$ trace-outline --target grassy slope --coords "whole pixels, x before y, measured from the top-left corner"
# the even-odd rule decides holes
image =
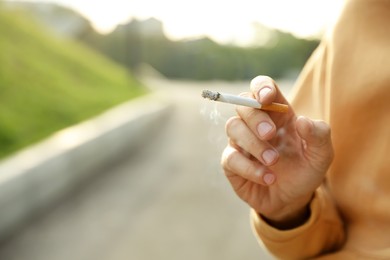
[[[3,12],[0,5],[0,147],[0,158],[41,139],[58,130],[81,121],[99,113],[106,109],[140,94],[145,92],[126,70],[78,43],[54,37],[25,14],[20,12]]]

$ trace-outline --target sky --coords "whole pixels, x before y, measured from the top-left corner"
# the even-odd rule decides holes
[[[108,1],[74,0],[47,0],[43,2],[51,2],[58,3],[71,8],[84,15],[98,31],[105,33],[114,29],[117,24],[125,23],[133,19],[143,19],[154,17],[162,21],[164,25],[164,30],[168,37],[174,40],[207,36],[219,42],[245,44],[254,40],[253,23],[259,23],[269,27],[291,32],[299,37],[307,37],[318,36],[334,22],[345,0],[212,0],[112,0]]]

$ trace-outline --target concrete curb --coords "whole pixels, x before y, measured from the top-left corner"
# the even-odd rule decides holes
[[[100,168],[113,162],[124,153],[135,149],[149,138],[155,129],[164,122],[173,106],[163,98],[156,94],[152,94],[145,97],[139,98],[114,108],[97,117],[61,131],[57,133],[40,143],[26,149],[7,159],[0,161],[0,241],[4,240],[35,215],[41,212],[60,199],[64,197],[83,181],[97,173]]]

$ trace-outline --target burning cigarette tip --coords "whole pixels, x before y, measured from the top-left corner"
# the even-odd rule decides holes
[[[205,98],[216,101],[220,97],[220,93],[219,92],[215,92],[208,90],[203,90],[202,93],[202,97]]]

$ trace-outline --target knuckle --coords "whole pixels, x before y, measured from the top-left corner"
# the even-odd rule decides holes
[[[232,150],[226,155],[225,160],[225,164],[224,162],[225,169],[234,171],[233,170],[236,168],[235,166],[239,157],[239,152],[236,150]]]
[[[233,131],[238,128],[241,127],[243,123],[241,118],[240,118],[236,116],[234,117],[232,117],[227,120],[225,126],[225,130],[227,135],[230,136]]]
[[[328,124],[324,122],[324,131],[325,137],[326,135],[329,139],[331,136],[331,128]]]
[[[273,79],[271,77],[264,75],[259,75],[257,76],[251,80],[251,85],[254,85],[263,83],[265,81],[271,81],[272,83]]]
[[[329,134],[330,134],[331,129],[328,123],[327,123],[323,120],[317,120],[317,122],[319,127],[324,133]]]
[[[254,157],[258,159],[261,158],[262,151],[260,142],[259,141],[256,137],[249,137],[247,141],[248,142],[247,145],[248,152],[254,156]]]
[[[263,75],[259,75],[251,80],[250,87],[252,91],[256,91],[257,90],[262,86],[265,84],[267,84],[274,85],[274,81],[271,77]]]
[[[253,164],[255,163],[250,163],[246,165],[243,170],[244,170],[244,175],[249,177],[250,176],[254,177],[255,176],[256,176],[257,167]]]
[[[331,130],[330,126],[326,122],[322,120],[319,120],[315,123],[317,123],[317,128],[319,131],[320,132],[318,136],[319,138],[319,145],[325,145],[331,142],[330,140],[331,138]]]
[[[262,110],[254,109],[250,108],[252,109],[248,109],[246,116],[246,120],[249,122],[253,122],[255,124],[261,123],[257,121],[261,121],[259,120],[263,118],[263,116],[260,116],[262,112],[260,111]]]
[[[236,156],[237,156],[238,151],[233,148],[234,147],[228,146],[224,149],[224,150],[222,154],[221,161],[221,166],[222,166],[224,170],[231,170],[232,168],[232,161],[234,161]]]
[[[239,150],[231,149],[225,156],[223,164],[223,167],[226,172],[234,172],[234,173],[243,177],[247,176],[253,173],[254,171],[254,167],[251,162],[244,157],[241,152],[237,151]]]

